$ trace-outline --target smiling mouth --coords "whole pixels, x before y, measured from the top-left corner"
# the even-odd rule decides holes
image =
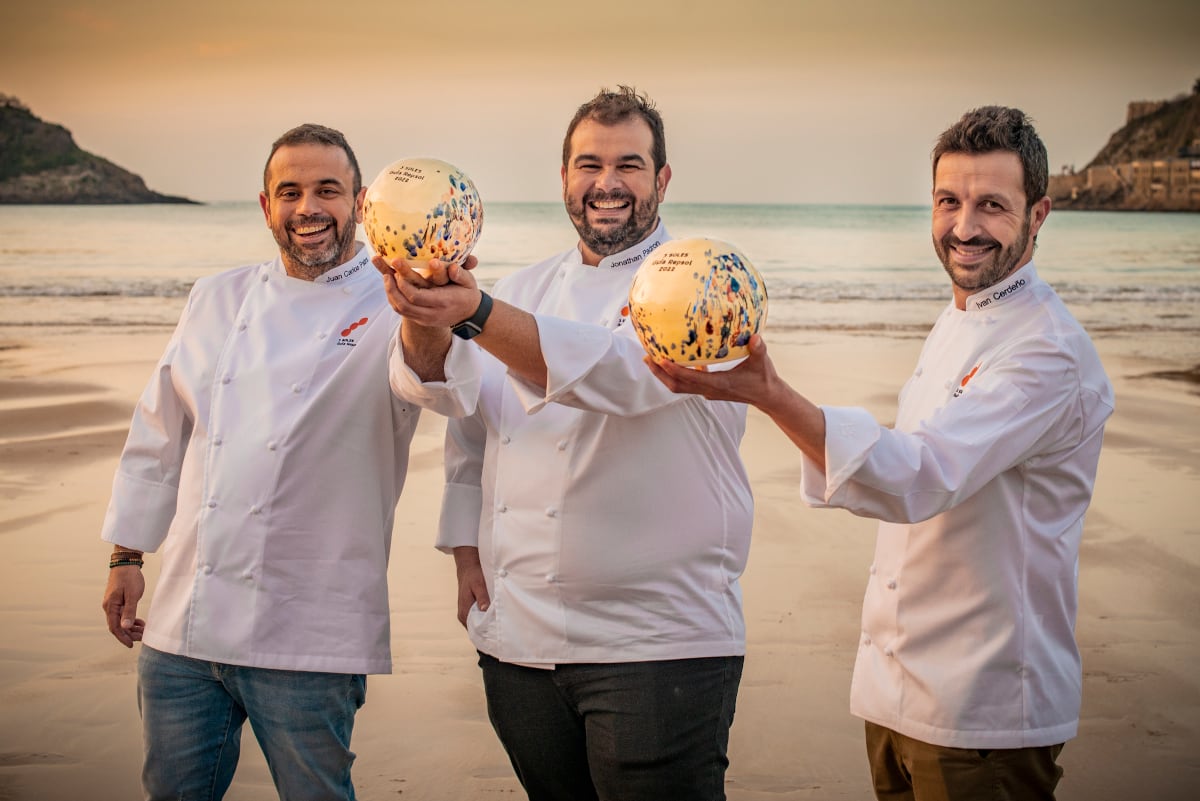
[[[992,242],[973,242],[952,241],[946,243],[949,250],[954,253],[958,260],[966,264],[973,264],[985,258],[998,247],[998,243]]]
[[[292,233],[301,238],[313,238],[324,233],[332,227],[332,222],[325,221],[317,223],[308,223],[298,224],[291,227]]]
[[[588,207],[592,210],[603,214],[608,213],[616,212],[628,209],[631,205],[629,201],[624,199],[607,199],[603,200],[588,201]]]

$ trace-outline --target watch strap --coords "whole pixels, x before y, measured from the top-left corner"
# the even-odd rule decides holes
[[[472,316],[452,326],[451,330],[453,334],[463,339],[471,339],[481,333],[493,307],[493,300],[488,293],[481,291],[480,303]]]

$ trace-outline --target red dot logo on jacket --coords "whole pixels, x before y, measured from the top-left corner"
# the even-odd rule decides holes
[[[368,321],[368,317],[364,317],[353,323],[348,327],[342,330],[340,335],[343,337],[349,336],[355,329],[366,325]]]

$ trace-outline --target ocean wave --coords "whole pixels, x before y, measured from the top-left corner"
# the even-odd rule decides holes
[[[777,276],[767,278],[768,290],[771,301],[802,301],[822,303],[897,301],[948,301],[951,293],[946,282],[865,282],[800,280]],[[0,284],[0,297],[71,297],[182,298],[188,295],[194,281],[170,279],[149,279],[117,281],[91,279],[71,282],[58,281],[38,283]],[[1066,303],[1176,303],[1187,304],[1200,302],[1200,283],[1140,284],[1097,284],[1061,283],[1054,286]],[[485,288],[495,281],[482,280]]]
[[[180,298],[188,295],[194,282],[174,280],[142,280],[120,283],[88,281],[68,283],[52,283],[0,285],[0,297],[90,298],[95,297],[156,298]]]

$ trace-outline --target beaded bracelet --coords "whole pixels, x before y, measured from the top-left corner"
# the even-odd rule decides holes
[[[117,549],[110,555],[109,569],[120,566],[133,565],[140,567],[144,566],[141,552],[130,550]]]

